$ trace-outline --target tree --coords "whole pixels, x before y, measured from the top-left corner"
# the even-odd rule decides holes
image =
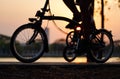
[[[6,56],[4,55],[9,56],[10,54],[9,47],[10,37],[9,37],[5,35],[0,34],[0,52],[1,56]]]
[[[95,12],[95,13],[99,13],[101,16],[101,28],[104,28],[104,22],[109,19],[107,17],[106,19],[104,12],[106,9],[111,10],[111,6],[112,7],[111,5],[115,5],[119,6],[117,7],[120,8],[120,0],[96,0],[97,5],[96,3],[97,6],[98,4],[99,8],[98,6]],[[111,2],[111,3],[110,4],[110,2]]]

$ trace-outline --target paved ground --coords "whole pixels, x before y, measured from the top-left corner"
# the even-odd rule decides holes
[[[58,62],[44,62],[28,63],[12,62],[1,62],[0,65],[0,79],[120,79],[120,63],[106,63],[102,64],[92,63],[74,63]]]
[[[95,63],[87,63],[85,57],[76,59],[74,62],[70,63],[66,62],[63,57],[58,58],[58,57],[56,58],[41,58],[34,63],[22,63],[17,60],[14,58],[0,58],[0,79],[120,79],[120,58],[116,57],[110,59],[105,63],[101,64]]]

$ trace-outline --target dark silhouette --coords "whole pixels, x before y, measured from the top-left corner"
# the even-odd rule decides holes
[[[64,2],[73,13],[73,20],[77,21],[78,22],[82,20],[82,25],[84,29],[85,38],[89,40],[89,36],[91,32],[91,29],[95,29],[95,24],[93,19],[94,5],[94,0],[76,0],[76,4],[74,1],[75,0],[63,0]],[[66,28],[70,28],[70,29],[74,28],[75,25],[71,23],[69,23],[66,27]],[[76,7],[76,5],[77,3],[80,7],[81,12],[78,11]],[[90,61],[89,56],[87,56],[88,61]]]
[[[89,35],[91,30],[89,29],[93,28],[91,29],[95,29],[95,24],[93,18],[94,4],[94,0],[76,0],[76,4],[74,1],[75,0],[63,0],[63,1],[67,6],[73,13],[73,20],[77,21],[78,22],[82,20],[82,24],[84,29],[85,35],[85,36],[87,39]],[[71,23],[70,23],[65,27],[68,28],[73,29],[75,25]],[[75,5],[78,4],[80,7],[81,12],[78,11]]]
[[[73,20],[77,21],[77,22],[81,21],[81,14],[77,9],[75,5],[77,4],[73,1],[75,0],[63,0],[63,1],[70,10],[72,11],[73,15]],[[73,23],[69,23],[66,27],[67,28],[73,29],[75,25]]]
[[[93,32],[90,32],[91,26],[95,26],[94,23],[94,21],[92,17],[94,8],[92,7],[94,7],[93,2],[94,4],[94,0],[88,0],[90,1],[85,0],[81,1],[77,1],[77,2],[80,6],[81,10],[81,13],[76,10],[78,9],[74,9],[75,7],[76,6],[72,6],[74,8],[70,10],[72,11],[73,9],[73,12],[76,11],[74,14],[73,20],[70,19],[65,17],[59,16],[47,16],[44,14],[50,10],[49,1],[50,0],[46,0],[44,7],[41,10],[37,11],[35,16],[39,18],[29,18],[30,23],[25,24],[17,28],[13,34],[10,41],[10,49],[13,54],[16,58],[22,62],[29,63],[36,61],[37,59],[41,57],[44,53],[49,51],[48,41],[47,36],[44,29],[40,26],[42,26],[42,21],[45,20],[61,20],[66,21],[70,23],[74,23],[71,25],[77,25],[82,28],[80,30],[75,29],[78,27],[74,27],[74,31],[69,32],[69,33],[66,38],[66,42],[67,46],[65,46],[64,55],[65,55],[64,57],[72,59],[68,55],[72,56],[73,58],[74,59],[77,55],[78,54],[74,52],[80,52],[79,49],[79,47],[81,51],[82,48],[81,47],[85,47],[80,43],[82,42],[88,37],[89,33],[91,34],[90,39],[87,39],[87,41],[92,41],[83,45],[87,45],[85,49],[85,50],[89,50],[93,51],[91,52],[86,53],[90,55],[87,55],[94,61],[98,63],[103,63],[107,61],[111,55],[113,51],[113,41],[111,33],[105,29],[95,29],[95,31],[92,27]],[[109,46],[105,44],[104,40],[102,40],[103,33],[107,38],[108,36],[109,45]],[[102,52],[107,53],[107,55],[99,57],[98,54]],[[80,20],[84,22],[82,24],[84,27],[83,29],[78,22],[80,21]],[[70,7],[72,5],[69,3]],[[77,36],[77,37],[72,36],[74,35]],[[70,54],[74,54],[75,55],[70,55]],[[70,37],[70,41],[68,40]],[[101,37],[100,34],[101,34],[102,34]],[[77,21],[72,21],[75,20]],[[70,49],[71,51],[68,50]],[[108,50],[110,51],[105,51]],[[74,5],[74,3],[72,4]],[[84,31],[85,29],[85,33]],[[72,51],[71,49],[72,47]],[[98,36],[99,35],[99,38]],[[97,50],[98,49],[100,50]]]

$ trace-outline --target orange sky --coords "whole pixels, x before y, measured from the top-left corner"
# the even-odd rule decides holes
[[[11,36],[13,32],[14,32],[16,28],[23,24],[28,23],[28,18],[33,17],[34,17],[35,14],[37,10],[39,10],[43,5],[45,1],[46,0],[0,0],[0,33]],[[120,16],[120,10],[115,3],[112,2],[115,0],[112,0],[108,2],[111,3],[107,6],[111,6],[111,10],[109,12],[106,8],[105,13],[106,17],[110,20],[106,21],[106,24],[105,25],[106,29],[111,30],[112,30],[113,35],[114,39],[120,39],[120,20],[119,22]],[[63,0],[50,0],[51,9],[53,14],[56,15],[65,16],[71,18],[72,18],[72,14],[69,10],[64,4],[62,1]],[[56,40],[56,39],[63,38],[64,36],[64,39],[66,35],[62,33],[58,30],[56,28],[52,23],[51,21],[48,27],[50,28],[50,42],[52,42]],[[99,27],[100,25],[100,16],[98,15],[95,17],[97,28],[101,28]],[[66,22],[58,21],[58,25],[60,28],[64,28],[65,27],[65,23],[64,25],[59,25],[64,23]],[[59,34],[59,38],[58,36]]]

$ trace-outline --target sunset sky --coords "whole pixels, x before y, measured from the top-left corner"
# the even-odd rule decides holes
[[[21,25],[25,24],[29,22],[27,18],[34,17],[35,14],[37,10],[39,10],[44,4],[45,0],[0,0],[0,34],[4,34],[10,36],[12,35],[16,28],[20,26]],[[117,3],[116,4],[115,0],[107,0],[109,1],[109,5],[105,9],[105,15],[106,19],[109,19],[105,21],[105,28],[112,31],[114,40],[119,39],[120,39],[120,8],[118,8]],[[70,11],[65,5],[62,1],[63,0],[50,0],[50,3],[52,14],[56,15],[63,16],[67,17],[72,18],[72,13]],[[48,27],[50,30],[50,42],[54,42],[56,39],[65,38],[66,36],[65,34],[58,30],[57,29],[52,22],[49,22],[49,26]],[[100,15],[98,14],[95,15],[95,19],[97,27],[98,28],[100,28]],[[60,28],[65,30],[65,28],[64,28],[66,23],[61,21],[57,21],[57,24]],[[111,8],[110,10],[106,9],[110,6],[111,6]],[[64,25],[61,25],[62,24]]]

